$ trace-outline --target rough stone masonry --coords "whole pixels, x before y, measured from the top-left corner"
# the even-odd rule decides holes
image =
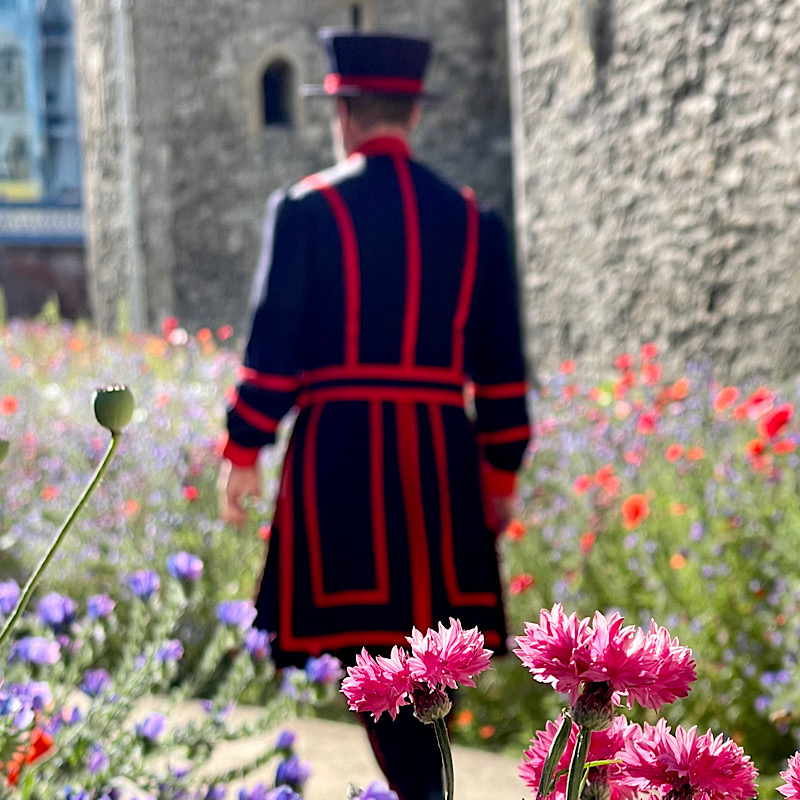
[[[539,367],[552,371],[563,357],[577,357],[580,365],[599,372],[609,368],[616,353],[637,349],[641,341],[656,340],[676,371],[688,361],[711,360],[720,378],[752,376],[788,377],[800,371],[800,2],[790,0],[509,0],[516,154],[517,220],[532,327],[531,348]]]

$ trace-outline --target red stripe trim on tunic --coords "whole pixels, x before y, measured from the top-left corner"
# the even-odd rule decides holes
[[[316,456],[319,425],[322,406],[313,406],[306,431],[303,468],[303,502],[313,603],[317,608],[326,608],[348,605],[385,604],[389,603],[389,575],[385,520],[383,504],[383,461],[382,420],[380,416],[380,405],[373,403],[370,409],[370,455],[371,459],[370,480],[370,492],[372,507],[372,543],[376,584],[373,588],[345,590],[326,592],[324,582],[324,567],[322,555],[322,542],[319,521],[317,489]],[[378,417],[375,421],[373,409],[377,409]]]
[[[411,366],[415,363],[420,311],[420,302],[422,274],[419,212],[416,194],[408,161],[397,156],[391,156],[396,173],[402,202],[405,234],[406,260],[406,273],[405,304],[401,351],[401,361],[406,366]]]
[[[294,519],[293,503],[294,499],[293,482],[294,440],[290,444],[285,460],[282,485],[280,490],[276,517],[279,521],[278,541],[280,570],[279,579],[279,628],[278,635],[280,647],[288,651],[298,649],[293,637],[294,569],[293,557]]]
[[[440,511],[441,541],[441,557],[444,581],[449,601],[452,605],[476,605],[496,607],[498,603],[498,597],[492,592],[462,592],[459,585],[456,566],[453,532],[453,526],[445,432],[441,406],[430,404],[428,410],[431,426],[432,441],[438,482]]]
[[[340,236],[342,252],[345,303],[344,360],[347,365],[357,365],[359,358],[360,310],[360,271],[358,243],[352,218],[345,202],[340,193],[318,175],[312,175],[303,181],[321,192],[331,208]]]
[[[502,384],[480,385],[476,384],[475,389],[475,397],[479,399],[510,399],[526,396],[528,388],[525,381],[514,382]]]
[[[256,410],[244,402],[236,391],[233,396],[232,405],[232,410],[243,420],[253,427],[265,433],[274,433],[277,429],[280,421]]]
[[[302,383],[305,385],[321,381],[336,380],[384,379],[388,380],[427,381],[439,383],[449,383],[461,387],[465,379],[463,373],[455,372],[450,368],[415,365],[411,366],[388,364],[359,364],[357,365],[334,365],[310,369],[303,373]]]
[[[303,408],[315,404],[337,401],[404,401],[408,403],[421,403],[434,402],[450,406],[463,407],[463,394],[452,390],[407,386],[336,386],[330,387],[310,388],[301,392],[296,402],[297,408]]]
[[[423,632],[432,626],[431,574],[420,475],[418,425],[415,406],[405,402],[397,402],[396,407],[398,459],[400,468],[401,488],[404,502],[409,549],[413,625]]]
[[[483,444],[503,444],[523,441],[527,441],[530,437],[531,430],[529,425],[525,425],[509,429],[493,432],[479,433],[477,437],[479,442]]]
[[[464,264],[462,272],[462,278],[456,310],[453,320],[453,330],[452,337],[453,343],[452,366],[455,371],[462,372],[464,359],[464,332],[469,315],[477,270],[479,214],[474,192],[469,187],[465,187],[462,192],[466,203],[466,226]]]
[[[238,376],[239,380],[251,386],[262,389],[279,392],[294,392],[300,387],[300,378],[282,375],[262,373],[251,368],[241,367],[238,371]]]
[[[304,518],[309,557],[309,565],[313,603],[317,606],[323,605],[324,583],[316,490],[316,443],[322,406],[315,406],[311,411],[306,431],[303,453],[303,478],[302,493]]]
[[[411,631],[382,631],[367,630],[363,631],[349,631],[305,637],[296,636],[293,632],[284,634],[283,630],[279,636],[279,642],[282,649],[289,651],[309,652],[315,654],[338,648],[387,645],[397,645],[407,647],[407,637]],[[501,643],[501,638],[498,632],[494,630],[483,631],[485,644],[490,648],[498,648]]]

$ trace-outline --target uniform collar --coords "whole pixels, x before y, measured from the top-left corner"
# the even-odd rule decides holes
[[[397,156],[408,158],[412,157],[412,151],[409,145],[406,141],[399,137],[388,135],[369,139],[361,143],[353,152],[367,157],[384,155]]]

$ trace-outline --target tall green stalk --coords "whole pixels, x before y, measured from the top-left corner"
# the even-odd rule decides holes
[[[0,649],[27,606],[39,580],[58,549],[81,510],[100,481],[108,466],[119,444],[120,438],[119,433],[112,433],[112,437],[105,454],[90,481],[79,498],[24,587],[16,606],[11,615],[7,619],[0,635]]]
[[[444,796],[445,800],[454,800],[454,772],[450,742],[445,722],[443,718],[434,718],[433,724],[442,759],[445,783],[445,792]]]

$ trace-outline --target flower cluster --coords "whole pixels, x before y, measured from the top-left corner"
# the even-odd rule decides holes
[[[438,630],[429,629],[424,635],[415,628],[407,639],[411,652],[397,646],[393,647],[389,657],[380,656],[373,658],[365,649],[356,657],[356,665],[348,668],[348,674],[342,683],[342,689],[352,710],[371,713],[377,720],[385,711],[395,718],[401,706],[413,703],[416,715],[424,721],[443,718],[450,709],[451,705],[445,690],[460,685],[474,686],[474,678],[489,667],[492,651],[484,648],[484,638],[477,628],[464,630],[459,621],[451,618],[449,628],[439,623]]]
[[[574,721],[599,731],[611,721],[614,706],[624,697],[647,708],[656,709],[688,694],[690,684],[697,676],[690,650],[671,638],[668,632],[652,623],[647,633],[633,626],[623,626],[623,618],[615,612],[608,617],[597,611],[593,619],[579,619],[575,613],[568,617],[559,603],[550,610],[541,610],[539,623],[526,623],[524,635],[517,637],[518,648],[515,652],[537,681],[552,685],[557,691],[569,694]]]

